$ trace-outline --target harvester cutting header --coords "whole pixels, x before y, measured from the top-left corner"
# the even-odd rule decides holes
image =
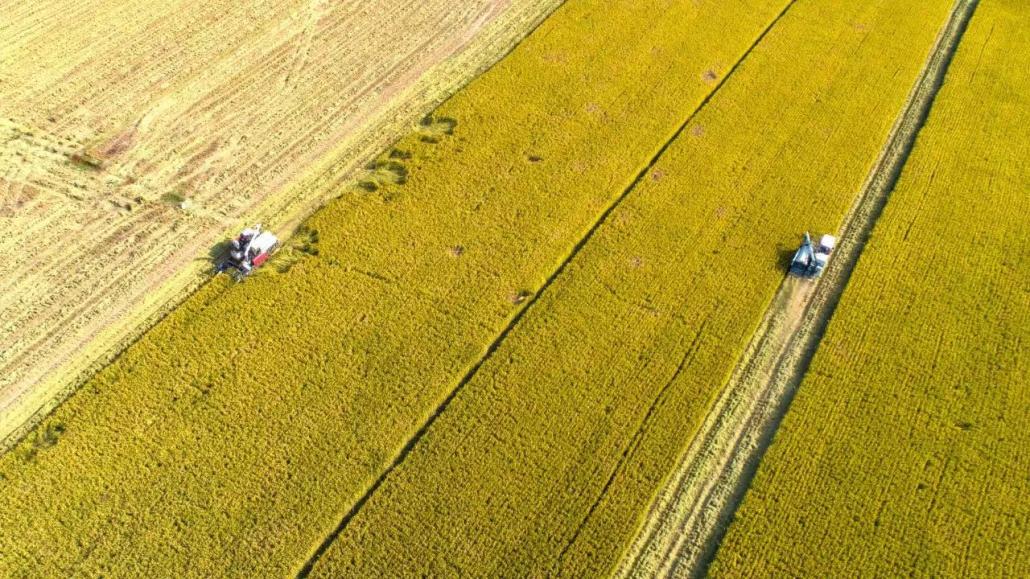
[[[237,271],[236,277],[238,281],[250,274],[252,270],[263,265],[279,246],[279,239],[269,231],[262,231],[261,224],[257,224],[252,227],[244,229],[239,236],[231,241],[228,257],[218,266],[216,273],[220,273],[231,268]]]

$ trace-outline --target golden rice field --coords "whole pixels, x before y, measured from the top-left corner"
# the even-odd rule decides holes
[[[841,232],[882,161],[931,62],[941,62],[943,32],[958,12],[955,0],[499,0],[407,2],[60,1],[9,6],[0,26],[0,231],[0,328],[0,439],[32,415],[43,418],[0,456],[0,576],[250,577],[605,576],[623,568],[682,458],[727,393],[785,286],[807,284],[791,307],[811,309],[812,288],[844,291],[807,372],[709,571],[721,576],[1026,575],[1030,568],[1027,437],[1030,372],[1030,256],[1026,9],[1015,0],[983,0],[963,37],[926,125],[848,283],[783,280],[801,232]],[[243,282],[204,276],[216,243],[245,223],[260,220],[288,237],[274,259]],[[767,448],[732,449],[757,461]]]
[[[187,290],[196,286],[210,268],[208,253],[232,228],[259,221],[287,231],[299,218],[339,192],[340,180],[405,132],[413,121],[499,56],[557,4],[558,0],[440,0],[369,3],[362,0],[209,1],[187,0],[56,0],[4,4],[0,27],[0,270],[0,429],[0,441],[59,396]]]
[[[299,566],[476,360],[585,232],[716,85],[711,76],[723,75],[782,6],[745,11],[743,2],[667,10],[661,34],[652,36],[656,3],[573,2],[563,7],[506,59],[435,112],[434,117],[383,155],[382,165],[305,224],[307,228],[273,266],[235,287],[218,280],[205,286],[58,409],[19,448],[0,459],[0,520],[7,531],[0,536],[1,572],[36,566],[45,574],[125,572],[284,573]],[[697,34],[673,34],[687,26]]]
[[[798,227],[828,232],[842,219],[877,156],[951,8],[950,0],[910,2],[899,13],[894,2],[860,6],[849,2],[798,3],[788,9],[568,265],[414,448],[341,532],[313,573],[322,576],[446,575],[469,576],[599,576],[610,573],[635,532],[649,500],[700,423],[783,277],[779,252],[795,243]],[[885,70],[880,58],[895,64]]]
[[[854,274],[796,398],[714,562],[714,575],[728,577],[777,575],[1026,577],[1030,572],[1030,453],[1030,360],[1025,353],[1030,343],[1030,168],[1030,96],[1027,92],[1030,5],[1012,0],[994,0],[979,5],[914,150]]]

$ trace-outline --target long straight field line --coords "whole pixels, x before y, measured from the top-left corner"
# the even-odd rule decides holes
[[[742,63],[790,9],[797,0],[790,0],[761,32],[714,87],[637,173],[634,178],[600,215],[547,278],[536,293],[531,296],[525,307],[519,310],[490,344],[482,356],[472,365],[468,371],[401,449],[399,453],[344,515],[337,526],[319,545],[313,554],[297,574],[298,578],[307,577],[318,561],[371,497],[380,487],[392,471],[402,464],[409,454],[456,397],[473,378],[484,364],[497,350],[511,332],[571,262],[597,231],[655,165],[672,143],[676,141],[699,113],[737,70]]]
[[[642,524],[652,497],[659,491],[719,395],[784,278],[780,260],[803,222],[821,231],[837,229],[870,172],[953,6],[953,0],[911,1],[907,11],[883,0],[872,3],[823,2],[797,3],[604,224],[404,460],[362,508],[314,568],[312,576],[511,574],[589,576],[612,572]]]
[[[10,452],[0,456],[0,526],[0,574],[103,574],[113,567],[135,575],[219,576],[227,573],[293,575],[497,337],[605,209],[787,2],[783,0],[741,0],[712,4],[579,0],[567,3],[511,55],[432,112],[432,116],[382,154],[356,185],[309,219],[272,265],[242,284],[208,283],[77,392]],[[599,233],[565,273],[570,275],[601,237]],[[447,410],[450,418],[472,389],[470,385]],[[389,481],[360,512],[366,514],[389,487]]]
[[[618,570],[620,577],[645,574],[703,576],[727,527],[783,417],[823,335],[872,230],[895,185],[946,74],[949,65],[978,1],[957,0],[903,109],[896,122],[880,155],[842,226],[840,244],[822,279],[816,282],[785,278],[756,333],[699,433],[685,453],[665,489],[654,501],[646,524]]]
[[[271,48],[292,44],[289,2],[273,3],[268,10],[255,10],[253,26],[241,26],[238,12],[203,2],[204,10],[168,10],[159,3],[140,2],[134,13],[125,2],[90,2],[88,6],[109,16],[101,19],[120,31],[88,41],[96,27],[61,10],[56,20],[42,12],[11,17],[12,34],[0,42],[16,73],[3,91],[4,115],[36,135],[10,141],[0,163],[12,167],[0,189],[32,191],[14,221],[1,217],[0,227],[13,233],[0,242],[0,268],[13,273],[0,282],[0,315],[7,325],[0,333],[0,453],[8,450],[71,394],[207,282],[209,263],[198,258],[235,227],[260,221],[284,236],[341,190],[341,181],[353,178],[363,164],[410,130],[410,125],[499,60],[513,43],[554,9],[559,0],[471,3],[464,11],[424,2],[373,33],[351,37],[331,33],[334,27],[353,25],[360,2],[336,3],[321,23],[324,42],[317,42],[299,83],[295,74],[289,96],[273,99],[259,97],[272,87],[250,75],[288,74]],[[125,130],[133,144],[106,161],[104,171],[83,172],[67,162],[67,155],[95,141],[104,142]],[[392,49],[415,56],[372,73],[365,63]],[[182,187],[195,205],[186,212],[159,201],[161,193]],[[66,238],[71,232],[96,241],[85,256],[48,240]],[[220,121],[193,132],[182,128],[198,121],[185,109],[204,105]],[[91,199],[144,199],[126,211],[109,212],[102,203],[75,199],[82,194]],[[202,144],[213,147],[199,170],[189,171],[191,155]],[[109,66],[127,58],[143,67],[127,77]],[[47,88],[48,76],[63,72],[60,95]],[[140,251],[127,251],[119,244],[130,229]],[[47,45],[42,69],[32,47]],[[172,59],[162,42],[183,53]],[[50,288],[47,300],[37,299],[39,288]],[[62,31],[60,35],[41,33],[40,26]],[[246,138],[274,133],[277,139]],[[275,151],[254,163],[260,151]],[[156,25],[140,28],[149,17]]]
[[[796,576],[1030,577],[1030,503],[1027,499],[1030,437],[1030,237],[1026,217],[1030,212],[1030,95],[1027,84],[1030,5],[1022,0],[992,0],[978,3],[923,128],[845,290],[793,401],[737,510],[708,571],[710,577],[766,577],[788,569]]]

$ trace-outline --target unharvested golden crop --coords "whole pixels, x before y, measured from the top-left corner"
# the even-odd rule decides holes
[[[701,422],[784,276],[784,264],[803,230],[830,231],[842,220],[885,142],[949,14],[951,0],[863,3],[841,1],[800,2],[790,7],[528,311],[518,325],[351,520],[314,570],[327,576],[430,575],[499,576],[599,576],[610,570],[633,535],[652,496]]]
[[[1027,220],[1030,210],[1030,94],[1027,90],[1030,65],[1030,6],[1017,0],[980,2],[913,152],[853,276],[795,400],[713,564],[716,576],[770,576],[786,571],[801,576],[1027,577],[1030,573],[1030,359],[1030,231]]]
[[[338,191],[338,180],[408,131],[408,125],[498,57],[559,0],[405,0],[370,4],[364,0],[50,0],[4,4],[0,11],[0,376],[0,442],[137,330],[150,317],[198,283],[209,268],[205,255],[226,232],[246,221],[287,228]]]
[[[0,459],[0,575],[30,569],[45,574],[280,575],[299,565],[444,398],[580,238],[705,97],[780,6],[778,2],[735,1],[708,4],[577,0],[563,7],[509,57],[454,98],[368,170],[359,184],[308,222],[306,230],[279,259],[242,284],[209,283],[83,388],[15,450]]]

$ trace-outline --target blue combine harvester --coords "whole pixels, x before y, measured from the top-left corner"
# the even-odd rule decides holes
[[[793,257],[790,268],[790,273],[796,276],[806,278],[816,278],[820,276],[827,265],[830,255],[835,247],[837,240],[833,235],[823,235],[818,246],[813,245],[809,232],[805,232],[802,244]]]

